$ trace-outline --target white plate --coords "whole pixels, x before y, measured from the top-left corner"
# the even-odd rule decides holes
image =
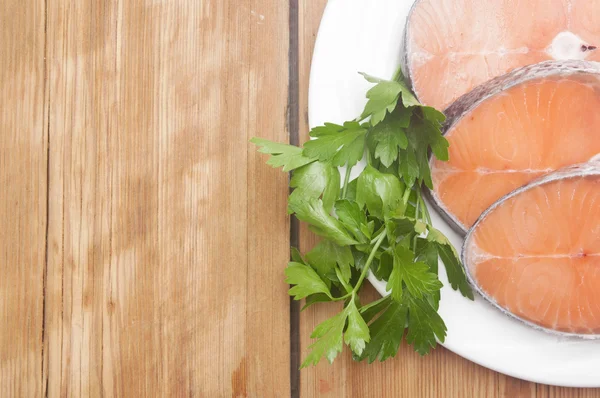
[[[359,115],[366,101],[364,95],[371,85],[358,74],[359,70],[380,77],[391,77],[399,65],[402,35],[407,15],[414,0],[329,0],[320,27],[315,48],[310,79],[309,98],[309,120],[312,127],[328,122],[339,122],[352,119]],[[446,285],[442,290],[440,312],[448,327],[448,334],[444,346],[459,355],[488,368],[515,377],[545,384],[578,387],[600,387],[600,341],[573,340],[555,337],[532,329],[504,315],[478,296],[474,302],[465,299]],[[433,222],[460,250],[463,240],[432,210]],[[373,278],[369,279],[380,293],[385,294],[385,285]],[[442,281],[446,281],[445,271],[440,267]],[[360,170],[353,170],[354,177]]]

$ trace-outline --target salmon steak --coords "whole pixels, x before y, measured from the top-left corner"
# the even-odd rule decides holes
[[[449,142],[449,161],[430,160],[434,189],[430,193],[431,199],[440,212],[455,229],[464,234],[485,210],[501,197],[541,176],[569,165],[584,163],[600,152],[600,63],[583,61],[547,61],[542,63],[521,68],[484,84],[457,100],[446,112],[445,136]]]
[[[463,249],[463,259],[467,273],[472,283],[482,295],[505,312],[535,327],[565,334],[591,336],[600,335],[600,163],[592,162],[585,165],[570,167],[545,176],[515,191],[498,201],[483,214],[466,237]]]
[[[600,0],[528,0],[524,1],[508,0],[417,0],[410,14],[405,31],[404,44],[403,73],[410,79],[415,93],[422,103],[442,110],[458,98],[480,84],[520,67],[548,60],[579,60],[600,61],[600,8]]]

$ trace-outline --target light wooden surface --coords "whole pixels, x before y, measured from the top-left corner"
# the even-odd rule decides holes
[[[47,145],[44,54],[45,48],[44,17],[45,8],[43,0],[23,3],[19,0],[3,0],[0,6],[0,356],[0,390],[4,396],[40,396],[42,392],[44,292],[45,252],[46,243]]]
[[[165,397],[286,396],[290,391],[289,302],[281,272],[289,255],[289,221],[286,215],[287,175],[264,166],[264,161],[247,142],[254,135],[287,141],[286,108],[288,97],[288,4],[263,0],[113,0],[3,0],[0,4],[0,231],[0,397]]]
[[[325,0],[26,0],[0,1],[0,361],[0,397],[288,397],[372,397],[594,397],[599,391],[549,388],[498,375],[440,349],[423,359],[404,347],[396,360],[370,366],[354,363],[344,354],[335,364],[297,371],[298,356],[305,356],[311,328],[335,309],[326,305],[297,314],[298,306],[290,304],[282,272],[289,255],[290,239],[298,236],[285,212],[288,176],[264,165],[265,158],[247,143],[250,137],[259,136],[283,142],[307,139],[307,89],[311,55]],[[301,249],[308,250],[315,239],[303,228],[299,231]],[[373,289],[363,293],[374,298]]]

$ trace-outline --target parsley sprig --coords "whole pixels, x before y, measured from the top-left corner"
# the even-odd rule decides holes
[[[310,131],[311,139],[302,148],[257,138],[252,139],[262,153],[271,155],[267,164],[293,173],[289,184],[293,189],[288,202],[288,211],[307,224],[323,240],[303,256],[292,247],[292,259],[285,271],[290,294],[297,300],[305,299],[305,308],[318,303],[331,302],[340,304],[340,312],[317,326],[311,335],[315,341],[301,367],[315,365],[324,357],[331,363],[346,344],[351,348],[355,360],[382,361],[396,355],[403,337],[423,356],[445,339],[447,329],[438,312],[442,283],[438,277],[438,257],[444,263],[451,287],[472,300],[474,295],[467,281],[457,252],[444,235],[432,226],[431,219],[421,193],[423,185],[433,188],[428,158],[430,153],[442,160],[448,160],[448,143],[440,131],[445,115],[433,108],[421,105],[408,88],[399,73],[393,80],[385,80],[362,74],[368,81],[375,84],[367,93],[368,102],[359,118],[340,124],[326,123]],[[368,304],[361,303],[358,295],[369,272],[386,282],[390,295]],[[350,172],[365,157],[367,165],[356,179],[350,182]],[[340,165],[346,168],[343,180],[339,170]]]

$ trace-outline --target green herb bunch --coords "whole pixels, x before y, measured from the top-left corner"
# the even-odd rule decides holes
[[[297,300],[306,299],[304,309],[316,303],[340,303],[341,312],[317,326],[310,337],[316,339],[301,366],[315,365],[324,357],[332,362],[346,343],[350,347],[356,360],[383,361],[396,355],[403,337],[423,356],[436,346],[436,340],[444,341],[447,329],[438,312],[442,284],[438,277],[438,257],[444,262],[450,286],[472,300],[473,296],[457,253],[446,237],[432,226],[430,215],[422,197],[422,185],[433,188],[428,158],[431,151],[439,160],[448,160],[448,142],[440,133],[445,116],[436,109],[421,105],[405,84],[400,73],[392,80],[384,80],[363,74],[368,81],[375,84],[367,93],[368,101],[361,116],[341,125],[330,123],[312,129],[310,135],[313,139],[298,147],[255,138],[250,141],[260,147],[259,151],[271,155],[266,164],[293,172],[290,185],[293,189],[288,202],[288,211],[310,226],[311,230],[322,238],[321,242],[303,257],[297,249],[292,248],[292,259],[285,271],[288,283],[293,286],[288,292]],[[361,303],[358,294],[369,271],[378,279],[387,281],[388,296],[367,304]],[[358,177],[350,182],[350,172],[365,157],[367,164]],[[345,165],[345,174],[342,181],[339,169]]]

